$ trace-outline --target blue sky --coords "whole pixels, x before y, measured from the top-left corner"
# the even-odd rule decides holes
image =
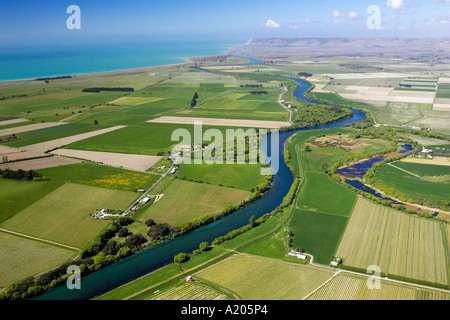
[[[390,36],[403,37],[441,37],[450,35],[450,0],[382,0],[338,1],[318,0],[314,1],[290,0],[269,1],[265,0],[159,0],[70,0],[35,1],[27,0],[1,0],[0,5],[0,39],[1,43],[51,43],[57,41],[98,41],[111,38],[124,41],[135,38],[149,40],[156,40],[168,37],[190,40],[194,39],[244,42],[253,37],[386,37]],[[81,10],[81,30],[68,30],[65,22],[69,16],[66,12],[68,5],[78,5]],[[366,11],[371,4],[380,7],[381,29],[367,29],[366,22],[369,16]]]

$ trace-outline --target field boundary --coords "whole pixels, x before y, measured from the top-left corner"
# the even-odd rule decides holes
[[[387,164],[399,170],[404,171],[404,172],[414,176],[420,178],[420,176],[416,174],[410,172],[404,169],[398,167],[391,163],[389,163]]]
[[[0,232],[2,232],[29,239],[40,242],[42,242],[56,246],[65,248],[76,251],[81,251],[81,249],[67,245],[52,241],[36,237],[9,230],[1,228],[0,227]]]

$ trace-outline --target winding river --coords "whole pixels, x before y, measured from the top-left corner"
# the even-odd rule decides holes
[[[312,128],[280,132],[279,137],[279,169],[273,180],[273,184],[270,190],[260,198],[242,209],[215,222],[197,229],[187,234],[161,243],[141,251],[116,263],[82,278],[80,290],[70,290],[64,285],[49,290],[43,294],[33,299],[40,300],[84,300],[91,299],[173,262],[173,257],[180,252],[191,252],[199,247],[200,243],[204,241],[211,242],[216,238],[248,224],[250,217],[254,215],[256,219],[278,207],[288,192],[293,182],[293,176],[284,162],[283,152],[286,140],[295,133],[301,131],[341,127],[345,125],[365,119],[365,114],[357,110],[353,110],[353,117],[337,122]],[[294,93],[295,97],[306,102],[312,102],[304,97],[304,92],[310,88],[310,84],[299,79],[291,78],[300,85]],[[270,154],[270,142],[268,145],[268,154]]]

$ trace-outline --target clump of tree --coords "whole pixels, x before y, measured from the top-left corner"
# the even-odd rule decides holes
[[[264,86],[261,84],[246,84],[244,85],[240,85],[241,88],[259,88]]]
[[[147,234],[152,240],[156,241],[160,241],[170,237],[172,234],[176,233],[176,229],[172,228],[169,224],[165,223],[155,223],[150,226]]]
[[[299,71],[298,76],[303,77],[310,77],[313,75],[310,73],[304,72],[300,72]]]
[[[195,107],[197,103],[198,96],[197,92],[195,92],[191,101],[191,107]]]
[[[0,174],[2,178],[7,179],[32,181],[30,180],[39,181],[44,180],[43,176],[39,173],[32,170],[28,170],[28,171],[20,169],[16,170],[6,169],[1,170],[0,168]]]
[[[251,91],[250,94],[255,95],[266,95],[269,93],[266,91]]]

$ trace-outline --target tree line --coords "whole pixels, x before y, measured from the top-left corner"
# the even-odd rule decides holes
[[[16,170],[6,169],[0,169],[0,173],[1,177],[5,179],[18,180],[24,180],[28,181],[35,180],[42,180],[44,179],[42,175],[42,174],[39,173],[32,170],[24,170],[20,169]]]
[[[86,88],[82,89],[82,92],[97,93],[102,91],[113,92],[134,92],[134,88],[126,87],[94,87],[90,88]]]

